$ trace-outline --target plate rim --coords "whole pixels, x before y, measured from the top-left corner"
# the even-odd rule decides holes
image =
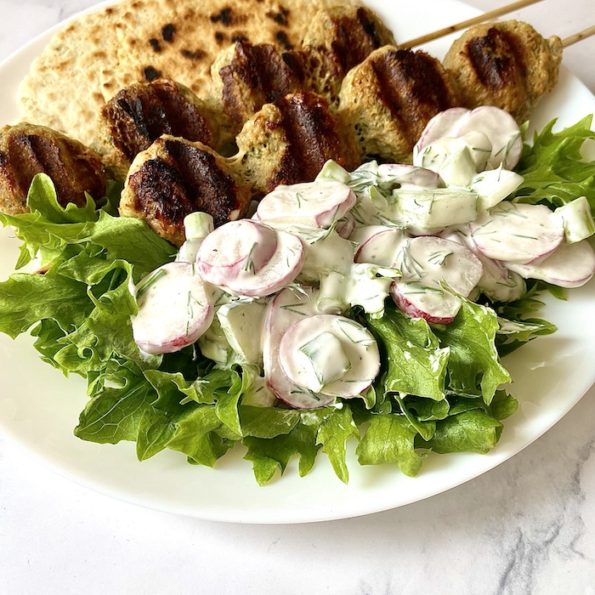
[[[312,515],[304,510],[290,518],[278,518],[280,513],[264,518],[257,512],[239,510],[225,511],[218,508],[198,510],[187,506],[179,506],[157,496],[141,496],[137,493],[115,487],[89,474],[81,474],[72,469],[72,465],[49,455],[45,456],[41,449],[36,449],[34,444],[22,440],[0,417],[0,432],[19,450],[39,463],[47,465],[58,475],[95,492],[118,500],[151,509],[211,521],[245,524],[299,524],[332,521],[363,516],[383,512],[422,501],[450,490],[466,483],[488,472],[514,457],[546,433],[565,417],[572,408],[579,402],[595,383],[595,369],[590,380],[585,380],[575,397],[558,410],[555,417],[542,427],[538,433],[521,442],[512,454],[501,456],[496,453],[484,456],[490,463],[477,469],[462,479],[455,475],[453,481],[441,485],[438,490],[430,490],[422,496],[414,495],[398,503],[379,506],[363,506],[347,514],[342,510],[336,514]],[[106,0],[76,13],[40,33],[13,51],[0,62],[0,73],[42,41],[47,43],[54,34],[82,16],[99,11],[108,6],[117,3],[117,0]],[[480,15],[482,11],[459,0],[449,0],[464,8],[470,14]],[[593,95],[583,82],[572,74],[575,83],[579,83],[585,90]]]

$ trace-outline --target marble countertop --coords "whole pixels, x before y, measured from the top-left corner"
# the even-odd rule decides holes
[[[139,593],[294,594],[490,593],[595,594],[595,392],[594,388],[560,423],[534,444],[493,471],[451,491],[400,509],[356,519],[300,526],[252,526],[209,523],[143,509],[105,497],[60,478],[0,435],[0,593],[9,595],[25,593]],[[1,19],[0,60],[39,32],[95,2],[91,0],[0,0]],[[594,23],[593,0],[549,0],[519,13],[545,34],[568,35]],[[595,37],[566,51],[565,64],[595,90]],[[468,1],[485,10],[503,3],[492,0]]]

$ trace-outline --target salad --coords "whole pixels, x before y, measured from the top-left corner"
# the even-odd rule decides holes
[[[185,218],[186,241],[178,251],[138,219],[116,216],[121,187],[114,185],[98,206],[89,195],[85,206],[59,206],[51,179],[41,173],[33,181],[28,196],[29,214],[0,215],[23,242],[15,273],[0,286],[0,330],[13,337],[29,331],[43,360],[67,374],[79,374],[87,380],[89,400],[74,431],[79,438],[101,443],[135,440],[139,461],[170,448],[183,453],[191,464],[211,465],[240,442],[260,484],[271,482],[297,455],[300,475],[309,473],[320,450],[327,455],[339,479],[348,482],[347,441],[356,440],[360,465],[392,464],[408,475],[417,475],[428,453],[489,452],[500,439],[504,419],[515,412],[518,403],[509,392],[510,376],[500,359],[536,337],[554,332],[554,325],[537,317],[539,293],[546,290],[563,299],[565,289],[585,285],[595,273],[595,254],[588,240],[595,232],[595,163],[582,158],[584,141],[595,139],[590,116],[557,133],[553,121],[527,145],[512,117],[496,107],[450,109],[432,118],[414,149],[412,165],[368,162],[351,173],[329,161],[314,182],[276,188],[256,205],[252,217],[214,228],[209,214],[194,213]]]

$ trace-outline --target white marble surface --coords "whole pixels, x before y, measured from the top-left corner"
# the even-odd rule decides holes
[[[359,519],[303,526],[248,526],[208,523],[146,510],[100,496],[51,473],[0,436],[0,594],[122,593],[307,594],[478,593],[595,594],[595,389],[591,391],[577,407],[539,441],[497,469],[450,492],[404,508]],[[0,60],[48,26],[91,4],[94,0],[0,0]],[[567,35],[595,22],[594,0],[549,0],[519,13],[544,33]],[[593,39],[567,50],[564,63],[595,90],[594,43]],[[469,3],[487,9],[503,2],[475,0]]]

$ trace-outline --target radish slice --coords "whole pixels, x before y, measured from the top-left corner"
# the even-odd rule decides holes
[[[461,304],[459,299],[438,289],[428,288],[417,284],[395,283],[391,286],[391,297],[399,309],[411,318],[422,318],[433,324],[450,324],[454,319],[460,308]]]
[[[447,235],[443,235],[442,238],[452,241],[457,242],[466,247],[480,260],[483,268],[483,273],[478,283],[478,289],[492,301],[503,302],[510,302],[521,298],[526,292],[526,285],[522,277],[518,274],[508,269],[501,263],[489,258],[481,253],[470,238],[460,233],[450,233]]]
[[[419,156],[431,144],[442,138],[451,137],[463,137],[469,133],[480,133],[486,136],[491,146],[491,150],[487,162],[487,169],[494,169],[502,165],[507,169],[512,170],[519,161],[522,151],[522,139],[520,129],[512,116],[505,111],[492,106],[482,106],[471,111],[463,108],[452,108],[436,115],[429,121],[413,151],[414,163],[418,163]]]
[[[262,270],[269,262],[277,250],[278,236],[274,230],[253,220],[244,219],[237,221],[230,222],[218,228],[206,237],[200,247],[197,256],[197,269],[204,280],[215,285],[224,285],[237,277],[243,272],[255,274]]]
[[[414,156],[414,164],[429,168],[438,174],[447,186],[467,186],[478,171],[482,171],[486,166],[492,147],[490,141],[482,132],[470,132],[460,137],[443,137],[426,146],[422,151]]]
[[[339,236],[345,239],[349,239],[355,228],[356,224],[354,217],[351,213],[347,213],[345,216],[338,221],[335,229]]]
[[[300,238],[287,232],[277,231],[277,249],[270,260],[262,269],[254,272],[250,266],[244,266],[239,272],[236,277],[227,281],[222,287],[235,294],[253,297],[264,297],[275,293],[296,279],[302,268],[304,260],[304,246]]]
[[[259,204],[257,212],[260,220],[272,224],[282,224],[299,225],[322,228],[330,226],[343,217],[355,205],[356,199],[355,195],[349,187],[340,182],[329,180],[287,186],[282,184],[263,198]]]
[[[192,344],[209,328],[214,316],[213,298],[212,293],[202,280],[195,274],[193,265],[182,262],[173,262],[165,265],[156,270],[137,287],[139,311],[132,322],[134,340],[144,352],[152,354],[172,353]]]
[[[300,387],[318,394],[347,398],[355,397],[370,386],[379,372],[380,364],[379,350],[376,341],[366,328],[354,321],[344,317],[329,315],[317,315],[300,320],[291,326],[283,336],[279,348],[279,360],[282,368],[288,378]]]
[[[405,235],[401,230],[394,228],[380,228],[380,230],[365,241],[358,247],[355,256],[355,262],[360,263],[367,263],[374,264],[385,267],[393,267],[398,250],[405,239]]]
[[[287,378],[281,367],[279,360],[279,345],[284,334],[291,325],[298,321],[317,314],[318,291],[306,287],[292,287],[285,289],[269,302],[265,316],[265,326],[263,342],[263,352],[264,372],[267,384],[276,397],[292,407],[300,409],[313,409],[327,405],[334,401],[334,397],[314,393],[298,386]]]
[[[469,109],[458,107],[448,109],[438,114],[431,119],[426,126],[413,150],[414,159],[417,154],[421,153],[424,148],[430,144],[441,138],[453,136],[452,131],[462,117],[469,113]]]
[[[509,268],[525,278],[538,279],[562,287],[570,288],[579,287],[585,284],[592,278],[595,271],[595,254],[587,240],[571,244],[563,244],[550,256],[538,264],[505,263]]]
[[[527,263],[545,258],[555,250],[562,242],[564,235],[562,219],[543,205],[514,204],[508,201],[500,204],[489,212],[484,213],[473,223],[469,227],[471,236],[477,247],[485,256],[497,260],[521,263]]]
[[[378,167],[378,175],[380,184],[393,183],[404,184],[427,187],[428,188],[437,188],[440,183],[440,178],[437,173],[429,169],[413,165],[401,164],[383,164]]]
[[[521,132],[515,120],[508,112],[493,106],[481,106],[469,112],[459,119],[454,125],[451,132],[452,136],[462,136],[470,132],[479,132],[485,134],[493,147],[487,165],[487,169],[495,169],[502,165],[506,169],[512,170],[520,160],[523,146]]]
[[[446,324],[452,321],[460,308],[460,299],[442,289],[443,284],[455,293],[467,297],[478,284],[483,272],[481,263],[473,253],[459,243],[431,236],[413,238],[404,243],[398,255],[396,265],[402,272],[403,280],[394,282],[390,292],[397,306],[411,317],[423,317],[429,322]]]

